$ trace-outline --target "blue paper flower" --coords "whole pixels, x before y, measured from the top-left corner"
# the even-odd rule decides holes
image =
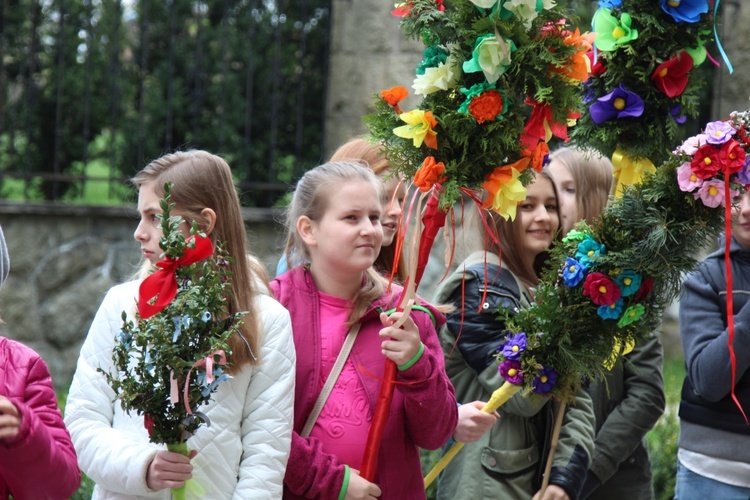
[[[551,367],[543,367],[539,373],[535,376],[532,384],[534,392],[540,394],[549,393],[556,384],[556,372]]]
[[[563,271],[563,281],[565,285],[570,288],[577,286],[584,279],[588,269],[579,262],[571,257],[567,257]]]
[[[524,332],[511,335],[506,341],[502,348],[502,354],[506,359],[517,360],[520,358],[521,353],[525,351],[527,347],[527,338]]]
[[[584,240],[579,243],[576,251],[575,258],[584,266],[589,270],[595,263],[596,258],[604,254],[605,252],[605,246],[597,242],[588,235]]]
[[[599,7],[609,9],[618,8],[622,6],[622,0],[601,0],[597,3],[599,3]]]
[[[665,12],[673,18],[675,22],[697,23],[700,19],[700,15],[708,12],[708,0],[660,0],[661,7]]]
[[[596,102],[591,105],[589,111],[594,122],[599,125],[609,120],[632,117],[638,117],[642,115],[645,107],[643,99],[637,94],[624,88],[624,84],[621,83],[614,91],[600,98]]]
[[[617,320],[621,316],[623,309],[624,300],[619,298],[616,302],[610,305],[602,305],[597,308],[597,314],[603,319]]]
[[[621,289],[621,297],[627,297],[636,293],[640,288],[642,280],[640,274],[632,270],[625,270],[617,277],[616,281]]]

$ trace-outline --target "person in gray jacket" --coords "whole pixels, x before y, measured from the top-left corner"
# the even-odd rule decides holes
[[[662,372],[663,350],[658,337],[654,334],[649,339],[638,342],[630,353],[619,359],[603,380],[594,381],[589,387],[596,418],[596,430],[595,449],[581,495],[582,500],[648,500],[653,498],[651,464],[645,439],[646,434],[657,422],[666,407]],[[564,235],[580,220],[592,224],[606,206],[613,181],[613,166],[609,159],[595,152],[563,147],[551,153],[549,167],[559,191]]]
[[[680,420],[680,433],[678,453],[678,468],[675,497],[679,500],[714,498],[729,499],[750,499],[750,427],[745,418],[750,412],[750,193],[744,192],[732,229],[730,251],[734,328],[733,349],[735,357],[733,372],[728,340],[729,334],[727,315],[727,284],[725,254],[725,238],[721,238],[721,248],[705,258],[696,270],[688,275],[683,284],[679,313],[679,322],[687,372],[683,385],[679,414]]]

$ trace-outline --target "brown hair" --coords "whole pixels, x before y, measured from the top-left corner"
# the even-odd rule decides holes
[[[471,233],[479,235],[475,240],[484,244],[482,250],[493,252],[500,255],[504,266],[508,268],[528,289],[534,287],[539,284],[539,279],[550,256],[548,251],[543,252],[536,256],[533,265],[529,266],[523,256],[524,251],[519,243],[522,238],[522,226],[518,217],[513,220],[506,220],[495,212],[490,210],[484,210],[481,216],[473,216],[469,223]],[[558,197],[557,190],[550,174],[545,168],[537,175],[537,180],[540,176],[546,178],[551,184],[557,200]],[[490,229],[495,234],[489,235],[485,233],[485,227]],[[561,239],[561,231],[557,230],[555,240]],[[558,220],[562,221],[558,205],[557,210]]]
[[[363,137],[357,137],[350,140],[335,151],[329,161],[339,161],[346,160],[357,161],[365,164],[377,175],[382,179],[389,174],[390,165],[383,153],[383,147],[381,143],[371,141]],[[389,276],[393,269],[393,265],[396,259],[397,242],[400,235],[401,228],[400,226],[391,245],[382,248],[374,264],[376,270]],[[403,284],[407,277],[406,259],[402,248],[402,250],[394,277],[397,281]],[[384,200],[385,205],[392,200]]]
[[[224,159],[204,151],[190,150],[165,155],[151,162],[132,179],[136,189],[142,189],[144,185],[153,181],[153,188],[162,195],[165,183],[172,183],[171,197],[176,206],[176,212],[190,224],[194,220],[203,231],[208,222],[200,213],[206,208],[212,209],[216,215],[215,225],[208,236],[214,243],[221,240],[226,246],[227,252],[234,259],[230,266],[233,292],[229,300],[229,314],[246,311],[240,333],[230,338],[232,372],[245,364],[254,364],[258,362],[261,331],[259,313],[256,309],[254,299],[259,293],[258,281],[262,282],[265,271],[261,269],[259,261],[248,254],[246,233],[240,205],[230,168]]]
[[[610,160],[593,150],[562,147],[550,154],[550,161],[557,161],[567,168],[571,175],[575,184],[576,194],[576,206],[579,220],[584,220],[590,225],[600,215],[607,203],[609,194],[613,184],[613,166]]]
[[[331,190],[345,182],[358,181],[371,182],[381,196],[383,188],[380,181],[370,169],[361,164],[350,161],[327,162],[306,172],[298,182],[287,212],[286,225],[288,234],[285,252],[290,269],[310,260],[309,250],[297,231],[297,222],[299,218],[305,216],[314,221],[322,218],[328,208]],[[372,268],[365,270],[365,282],[352,301],[353,305],[348,318],[349,325],[357,322],[373,302],[385,293],[387,281]]]

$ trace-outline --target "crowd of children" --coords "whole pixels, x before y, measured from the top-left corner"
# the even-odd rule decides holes
[[[494,354],[504,332],[495,311],[506,308],[511,314],[530,305],[551,247],[580,220],[593,221],[605,206],[612,181],[610,163],[591,152],[564,149],[551,154],[550,165],[535,176],[513,222],[487,211],[464,224],[464,240],[480,243],[440,286],[432,304],[418,296],[409,314],[396,310],[404,293],[405,259],[397,252],[406,187],[386,162],[379,145],[357,137],[340,148],[329,161],[305,173],[296,185],[286,219],[287,243],[282,271],[269,283],[264,269],[248,251],[239,200],[229,166],[221,157],[202,151],[173,152],[150,163],[135,178],[140,219],[134,234],[144,257],[143,271],[131,281],[113,287],[104,298],[83,344],[62,420],[46,365],[31,349],[0,336],[0,498],[68,498],[79,486],[82,471],[96,483],[94,498],[170,498],[170,491],[193,479],[201,488],[186,494],[208,498],[416,499],[425,497],[420,449],[437,450],[454,440],[467,444],[439,477],[437,498],[509,498],[544,500],[598,498],[652,498],[650,464],[644,437],[665,409],[661,349],[657,336],[636,346],[604,379],[582,388],[566,412],[543,499],[540,490],[551,432],[553,400],[541,396],[517,394],[494,414],[480,409],[502,380]],[[117,375],[111,357],[124,314],[135,319],[138,285],[161,256],[160,204],[166,183],[172,183],[171,196],[185,236],[193,222],[214,242],[224,242],[231,258],[232,292],[225,297],[229,313],[245,312],[242,328],[229,339],[230,378],[220,385],[203,411],[209,422],[188,439],[188,456],[149,442],[143,416],[123,412],[105,373]],[[688,372],[683,393],[677,499],[705,497],[720,490],[740,498],[748,498],[747,426],[735,414],[727,361],[722,249],[688,277],[680,313]],[[737,339],[744,343],[748,327],[747,287],[741,277],[750,247],[750,194],[743,196],[732,244]],[[396,364],[398,374],[373,478],[359,473],[387,359]],[[750,351],[738,348],[736,396],[746,402]],[[0,231],[0,284],[9,271],[8,251]]]

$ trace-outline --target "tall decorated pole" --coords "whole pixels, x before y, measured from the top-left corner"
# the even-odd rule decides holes
[[[414,110],[401,110],[400,103],[409,94],[405,87],[396,86],[375,96],[374,112],[364,118],[371,135],[383,145],[385,154],[395,172],[426,191],[432,190],[425,213],[423,237],[412,253],[416,255],[406,288],[416,289],[436,233],[455,203],[466,193],[482,209],[494,210],[504,218],[515,218],[517,203],[525,198],[525,187],[545,163],[549,150],[547,142],[554,136],[567,141],[567,130],[582,109],[581,86],[588,76],[592,36],[582,34],[567,22],[566,2],[546,0],[512,3],[501,0],[457,0],[444,4],[442,0],[409,0],[396,6],[393,14],[402,18],[401,26],[407,37],[422,41],[426,46],[412,88],[423,98]],[[388,413],[396,369],[388,364],[367,442],[361,473],[368,481],[374,478],[380,441]]]

